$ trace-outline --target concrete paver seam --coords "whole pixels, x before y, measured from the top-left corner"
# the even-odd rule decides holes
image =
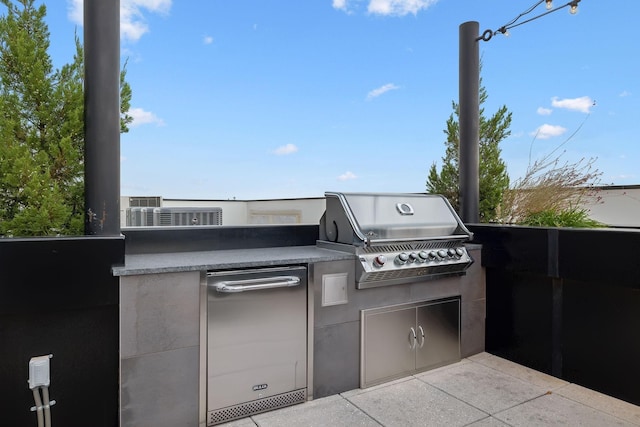
[[[616,398],[584,387],[578,384],[568,382],[568,383],[551,391],[555,394],[573,402],[577,403],[621,420],[625,422],[629,422],[640,427],[640,421],[637,422],[628,418],[621,417],[612,412],[608,409],[606,410],[590,403],[590,399],[572,397],[570,392],[567,394],[563,394],[562,390],[566,389],[568,390],[574,387],[586,390],[587,393],[592,393],[596,396],[604,400],[620,401],[623,405],[631,407],[636,406],[640,414],[640,406]]]
[[[494,414],[490,413],[483,409],[476,406],[471,403],[461,399],[457,396],[452,394],[441,388],[436,385],[429,383],[428,381],[417,378],[417,379],[430,386],[435,388],[457,400],[462,402],[488,415],[489,417],[493,416],[502,412],[513,408],[527,403],[536,399],[543,397],[552,393],[551,391],[547,391],[544,393],[533,397],[529,399],[506,408],[502,409]],[[520,381],[524,381],[516,377],[511,376],[511,377]]]
[[[342,395],[340,396],[356,408],[363,413],[372,420],[379,425],[383,427],[387,427],[375,418],[365,410],[349,399],[342,396]]]
[[[492,415],[489,415],[488,417],[478,420],[472,422],[462,427],[467,427],[472,426],[477,423],[481,422],[485,420],[492,419],[492,418],[498,421],[503,424],[507,427],[515,427],[515,426],[503,420],[497,418]]]
[[[487,418],[492,416],[493,415],[482,409],[476,406],[469,402],[465,401],[445,390],[437,386],[419,378],[415,378],[418,380],[429,386],[434,388],[451,397],[456,400],[465,404],[473,408],[478,410],[487,415],[486,419]],[[477,422],[478,420],[474,421]]]

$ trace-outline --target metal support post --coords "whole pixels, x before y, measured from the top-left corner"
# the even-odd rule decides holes
[[[84,92],[85,144],[85,235],[120,236],[120,101],[119,97],[120,57],[120,24],[119,20],[120,0],[84,0],[84,38],[85,72]]]
[[[479,49],[478,42],[479,22],[472,21],[461,24],[459,28],[459,179],[461,220],[466,223],[479,223],[479,78]]]

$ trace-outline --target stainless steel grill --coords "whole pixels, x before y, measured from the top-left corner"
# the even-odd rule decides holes
[[[320,238],[317,246],[356,254],[358,261],[356,265],[356,281],[358,289],[414,282],[417,278],[426,279],[448,275],[462,275],[473,262],[464,245],[472,236],[446,199],[439,195],[391,193],[348,193],[326,192],[326,211],[320,221]]]

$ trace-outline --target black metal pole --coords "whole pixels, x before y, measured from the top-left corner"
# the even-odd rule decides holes
[[[120,102],[119,98],[120,48],[119,23],[120,0],[84,0],[84,48],[85,80],[84,84],[85,156],[85,235],[120,236]]]
[[[459,164],[460,212],[463,223],[479,223],[479,78],[479,48],[478,43],[479,23],[474,21],[462,23],[459,28]]]

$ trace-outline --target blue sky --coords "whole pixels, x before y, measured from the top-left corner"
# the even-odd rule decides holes
[[[321,196],[327,191],[423,192],[430,165],[444,156],[445,124],[458,97],[459,25],[466,21],[479,21],[481,30],[496,30],[536,3],[532,0],[121,0],[121,49],[133,95],[131,113],[136,119],[129,133],[121,136],[121,182],[123,195],[158,195],[168,198],[221,199],[259,199]],[[637,0],[581,0],[576,15],[570,15],[567,8],[511,30],[509,36],[498,35],[480,45],[483,66],[482,77],[490,99],[483,105],[489,115],[505,104],[513,114],[511,136],[500,144],[512,181],[523,175],[528,163],[562,145],[563,159],[570,162],[594,157],[604,184],[640,184],[640,86],[640,48],[635,40],[640,4]],[[52,54],[57,67],[72,59],[74,30],[82,36],[80,0],[67,0],[64,9],[59,1],[47,2]],[[546,11],[543,3],[529,17]],[[567,3],[554,0],[555,8]]]

